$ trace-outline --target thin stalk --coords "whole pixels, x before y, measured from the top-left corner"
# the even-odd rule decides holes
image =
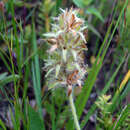
[[[69,96],[69,100],[72,112],[73,118],[74,116],[74,121],[76,129],[79,130],[80,130],[80,126],[78,120],[75,107],[73,99],[72,92],[71,93]]]

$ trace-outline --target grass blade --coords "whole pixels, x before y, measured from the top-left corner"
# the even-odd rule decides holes
[[[114,111],[117,106],[118,105],[115,105],[117,101],[118,103],[120,98],[119,97],[127,82],[129,81],[130,77],[130,69],[125,76],[123,80],[120,85],[119,89],[117,89],[116,94],[115,92],[114,96],[112,100],[112,105],[107,109],[110,111]]]
[[[32,73],[33,81],[34,91],[36,98],[36,103],[37,101],[39,115],[41,119],[42,121],[43,119],[42,114],[43,116],[42,112],[41,99],[41,85],[40,81],[41,83],[40,74],[40,70],[39,61],[39,57],[37,53],[34,57],[34,61],[32,63]],[[33,21],[32,29],[33,27],[32,32],[32,37],[33,51],[37,51],[36,37],[35,30],[35,26]]]
[[[4,128],[2,129],[5,130],[6,130],[6,128],[2,120],[0,118],[0,127]]]
[[[126,105],[128,106],[125,106],[120,115],[115,123],[115,124],[112,130],[117,130],[118,126],[123,123],[123,122],[130,114],[130,104]]]

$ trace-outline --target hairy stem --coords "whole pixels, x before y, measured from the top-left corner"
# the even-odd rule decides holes
[[[74,120],[75,126],[77,130],[80,130],[80,126],[78,120],[75,107],[73,100],[72,91],[71,94],[69,96],[69,100],[72,112],[72,113]]]

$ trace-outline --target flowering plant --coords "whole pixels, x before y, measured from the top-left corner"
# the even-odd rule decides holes
[[[72,86],[70,87],[76,86],[77,83],[80,88],[81,86],[81,81],[83,78],[86,72],[86,67],[84,64],[84,57],[83,50],[87,50],[87,48],[85,44],[86,42],[83,31],[86,29],[86,26],[84,26],[84,21],[80,18],[77,17],[78,10],[73,10],[73,8],[71,8],[68,12],[67,8],[66,10],[60,10],[64,13],[53,19],[56,21],[56,24],[52,24],[52,31],[53,32],[44,34],[47,38],[47,40],[50,46],[50,48],[48,51],[48,59],[44,60],[46,61],[44,69],[47,71],[46,78],[47,76],[47,86],[50,88],[59,87],[63,86],[61,87]]]
[[[62,12],[58,17],[54,18],[56,24],[52,24],[52,32],[43,35],[47,37],[47,41],[49,44],[50,48],[48,51],[48,59],[45,60],[45,65],[44,70],[46,70],[46,84],[49,88],[62,87],[67,87],[68,91],[68,96],[71,96],[70,103],[73,107],[74,106],[71,94],[74,87],[77,85],[81,88],[82,84],[82,79],[84,78],[86,71],[86,65],[84,65],[84,52],[82,51],[87,50],[86,44],[85,46],[86,40],[84,35],[87,27],[85,26],[84,25],[84,20],[81,20],[83,19],[77,17],[78,10],[74,10],[72,7],[70,10],[66,9],[67,10],[61,10]],[[72,112],[76,110],[73,108]]]

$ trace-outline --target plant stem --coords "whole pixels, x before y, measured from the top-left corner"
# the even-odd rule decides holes
[[[74,121],[76,129],[79,130],[80,130],[80,126],[78,120],[75,107],[73,100],[72,91],[71,94],[69,96],[69,100],[72,112],[73,118],[74,116]]]

